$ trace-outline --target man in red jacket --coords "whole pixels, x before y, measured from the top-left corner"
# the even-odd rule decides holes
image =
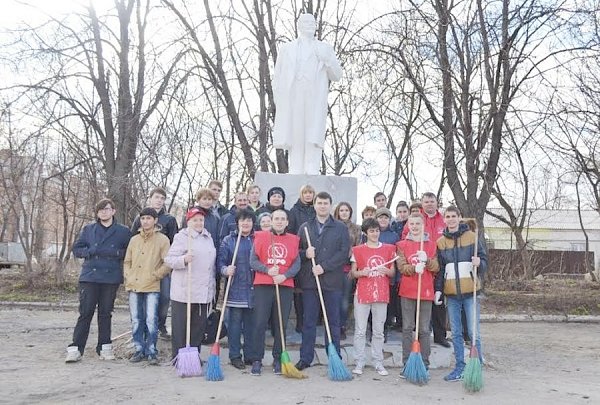
[[[416,320],[416,305],[418,294],[418,277],[421,273],[421,304],[419,318],[419,340],[425,365],[429,366],[430,344],[430,335],[429,328],[432,304],[435,294],[433,285],[435,276],[439,269],[436,253],[436,241],[430,239],[428,234],[423,232],[424,220],[422,214],[411,214],[408,219],[409,234],[406,239],[396,243],[398,256],[397,265],[403,276],[398,293],[401,298],[403,342],[403,363],[406,364],[411,351],[411,346]],[[421,237],[423,237],[423,247],[421,251]]]

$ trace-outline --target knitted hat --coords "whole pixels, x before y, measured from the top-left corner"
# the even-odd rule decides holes
[[[270,188],[267,194],[267,200],[270,200],[270,197],[274,194],[279,194],[282,198],[284,202],[285,200],[285,194],[284,190],[280,187],[277,186],[275,187]]]
[[[186,216],[186,221],[188,221],[193,217],[196,215],[202,215],[203,217],[205,216],[205,212],[201,209],[198,207],[193,207],[187,211]]]
[[[151,216],[155,219],[158,218],[158,214],[156,210],[153,208],[149,207],[145,207],[140,213],[139,215],[140,219],[142,216]]]
[[[384,207],[383,207],[376,209],[375,217],[377,218],[383,215],[385,215],[389,217],[387,218],[392,218],[392,216],[391,212],[388,208]]]

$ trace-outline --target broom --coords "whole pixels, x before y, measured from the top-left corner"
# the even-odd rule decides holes
[[[205,377],[207,381],[222,381],[224,377],[220,364],[220,347],[219,340],[224,318],[225,311],[229,292],[232,281],[232,276],[228,276],[227,285],[225,291],[223,305],[220,316],[217,330],[215,342],[212,347],[210,355],[208,359]],[[232,265],[235,264],[242,233],[240,229],[238,229],[238,234],[234,250],[232,261]]]
[[[283,375],[289,378],[293,378],[300,379],[307,378],[307,376],[300,372],[291,361],[288,353],[285,346],[285,339],[282,316],[280,298],[279,285],[275,283],[276,296],[278,311],[279,322],[281,341],[282,351],[280,359],[281,362],[282,372]]]
[[[417,297],[416,318],[415,338],[412,344],[411,352],[403,370],[403,374],[409,382],[420,385],[426,384],[430,378],[429,373],[425,365],[420,351],[419,332],[420,311],[422,275],[420,272],[418,275]],[[424,245],[424,232],[423,228],[421,232],[420,249],[422,252]]]
[[[333,342],[325,306],[320,282],[319,277],[315,276],[320,302],[324,319],[324,322],[329,342],[327,351],[328,355],[328,375],[331,380],[336,381],[347,381],[352,380],[352,375],[345,366],[337,352],[337,350]],[[307,227],[304,228],[307,241],[308,247],[312,247]],[[316,265],[314,257],[311,259],[313,268]]]
[[[186,345],[184,348],[180,348],[177,355],[173,360],[178,376],[183,377],[202,376],[202,370],[199,352],[197,347],[190,347],[191,299],[191,260],[187,266],[187,300],[186,323]],[[191,253],[191,236],[188,228],[188,253]]]
[[[472,334],[470,354],[463,375],[463,384],[466,390],[470,392],[477,392],[481,390],[483,386],[483,379],[482,366],[476,345],[477,337],[477,298],[476,294],[477,286],[477,266],[474,266],[473,271],[474,286],[473,289],[473,309]],[[474,256],[477,257],[478,251],[478,229],[475,227],[475,239]]]

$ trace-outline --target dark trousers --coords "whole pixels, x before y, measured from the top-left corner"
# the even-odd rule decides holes
[[[158,313],[158,331],[166,329],[166,319],[167,319],[170,302],[170,292],[171,276],[167,275],[161,280],[160,285],[160,293]]]
[[[434,337],[434,342],[440,342],[446,340],[446,307],[442,302],[442,305],[432,305],[431,321]]]
[[[265,335],[268,324],[271,318],[273,322],[274,341],[272,353],[274,359],[280,359],[282,351],[281,337],[279,325],[279,318],[274,285],[254,285],[254,304],[253,313],[254,333],[251,339],[253,348],[247,358],[253,361],[262,361],[265,350]],[[279,288],[282,314],[283,328],[285,333],[293,299],[293,288],[279,285]]]
[[[303,308],[304,312],[302,336],[302,342],[300,350],[300,359],[307,364],[311,364],[314,358],[314,349],[316,338],[316,328],[320,313],[320,300],[316,289],[303,289]],[[340,318],[341,310],[342,290],[337,290],[327,291],[323,289],[323,297],[328,319],[333,342],[340,357],[340,336],[341,322]],[[325,334],[325,348],[329,343],[326,333]]]
[[[73,335],[73,342],[68,346],[77,346],[81,354],[83,354],[89,334],[90,325],[97,306],[98,310],[97,321],[98,327],[98,342],[96,347],[96,351],[99,355],[103,344],[107,344],[112,343],[111,336],[111,320],[114,303],[119,284],[94,283],[90,282],[79,282],[79,315]]]
[[[171,300],[171,302],[172,346],[172,359],[176,356],[180,348],[186,347],[187,305],[186,303]],[[190,347],[197,347],[199,352],[202,340],[203,340],[207,323],[207,314],[208,304],[203,304],[193,303],[191,306],[190,329]]]
[[[302,294],[302,290],[296,290],[293,294],[293,298],[294,308],[296,319],[296,324],[295,328],[297,332],[301,333],[303,326],[303,311]]]
[[[387,308],[387,316],[385,326],[389,328],[395,325],[402,325],[402,312],[400,302],[400,298],[398,295],[398,283],[390,284],[390,299]]]

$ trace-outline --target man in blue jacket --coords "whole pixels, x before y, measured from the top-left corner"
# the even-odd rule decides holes
[[[331,214],[332,199],[330,194],[326,192],[319,192],[315,198],[314,205],[316,217],[300,226],[298,235],[301,239],[300,243],[301,269],[296,278],[297,285],[302,289],[303,299],[303,318],[302,341],[300,352],[300,359],[296,365],[297,369],[302,370],[310,366],[314,358],[314,348],[316,337],[316,327],[320,311],[320,304],[315,277],[319,276],[333,342],[340,355],[341,310],[342,294],[343,290],[344,266],[347,262],[350,245],[349,235],[346,225],[340,221],[334,219]],[[305,227],[310,235],[311,247],[309,247],[305,231]],[[314,257],[316,266],[311,265]]]
[[[114,221],[115,203],[109,199],[102,199],[95,206],[96,222],[86,225],[73,247],[73,255],[84,260],[79,280],[79,316],[73,335],[73,340],[67,349],[67,355],[65,361],[69,363],[81,360],[86,344],[92,319],[97,305],[98,339],[96,351],[102,360],[114,360],[111,337],[111,318],[118,287],[123,281],[123,261],[131,235],[128,228]]]

